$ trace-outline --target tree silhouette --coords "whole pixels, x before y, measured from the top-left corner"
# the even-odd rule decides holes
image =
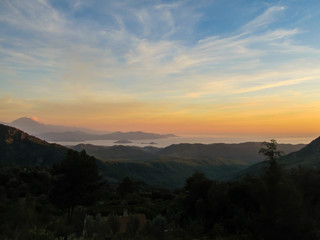
[[[264,155],[268,158],[266,159],[272,161],[277,159],[278,158],[282,155],[282,152],[277,150],[278,143],[277,142],[275,139],[271,139],[270,142],[263,142],[262,145],[263,146],[259,151],[259,153]]]
[[[71,222],[74,208],[76,205],[88,206],[94,203],[97,199],[98,195],[98,191],[101,186],[101,177],[99,176],[95,158],[88,156],[84,150],[79,153],[71,150],[67,153],[67,157],[62,161],[53,167],[53,188],[51,194],[52,201],[60,208],[67,209],[68,213],[68,221]]]
[[[263,146],[259,151],[259,153],[264,155],[266,156],[268,161],[269,161],[269,167],[266,172],[267,174],[267,178],[270,184],[273,186],[279,181],[281,174],[281,170],[277,161],[278,158],[281,157],[282,153],[281,151],[277,150],[277,146],[278,146],[277,142],[274,138],[269,142],[263,142],[262,145]]]

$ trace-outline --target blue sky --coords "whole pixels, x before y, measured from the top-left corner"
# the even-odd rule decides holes
[[[28,1],[1,0],[0,7],[0,112],[2,121],[10,121],[21,116],[34,116],[46,122],[73,125],[95,126],[108,130],[140,130],[208,132],[250,132],[255,133],[269,131],[297,134],[314,134],[320,130],[316,123],[320,120],[320,112],[317,107],[320,102],[320,30],[320,1],[246,1],[242,0],[224,1],[88,1],[81,0],[67,1],[32,0]]]

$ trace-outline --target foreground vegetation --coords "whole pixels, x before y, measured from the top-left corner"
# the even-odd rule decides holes
[[[208,179],[201,173],[196,173],[187,179],[184,188],[175,191],[153,188],[141,182],[133,182],[127,177],[118,185],[111,185],[101,179],[98,173],[95,159],[89,156],[83,151],[79,153],[70,150],[65,159],[51,168],[31,167],[2,167],[0,173],[0,239],[60,240],[139,239],[272,239],[320,239],[320,171],[300,167],[286,172],[277,164],[276,157],[280,154],[276,149],[276,142],[270,142],[260,151],[269,159],[269,165],[259,177],[246,176],[234,182],[221,182]],[[126,211],[130,217],[123,229],[120,217]],[[143,224],[138,216],[143,216],[148,220]]]

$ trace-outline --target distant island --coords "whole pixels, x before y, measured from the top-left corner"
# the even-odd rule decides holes
[[[147,143],[143,142],[139,144],[145,144],[154,145],[158,143],[154,142],[151,142]]]
[[[133,142],[126,139],[122,139],[124,140],[119,140],[114,142],[114,143],[118,143],[125,144],[131,143]]]

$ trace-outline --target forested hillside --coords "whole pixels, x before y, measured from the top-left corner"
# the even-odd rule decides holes
[[[54,144],[50,144],[42,140],[32,136],[15,128],[0,124],[0,163],[3,165],[10,165],[33,166],[37,165],[40,166],[51,166],[55,162],[64,159],[68,149],[60,145]]]

